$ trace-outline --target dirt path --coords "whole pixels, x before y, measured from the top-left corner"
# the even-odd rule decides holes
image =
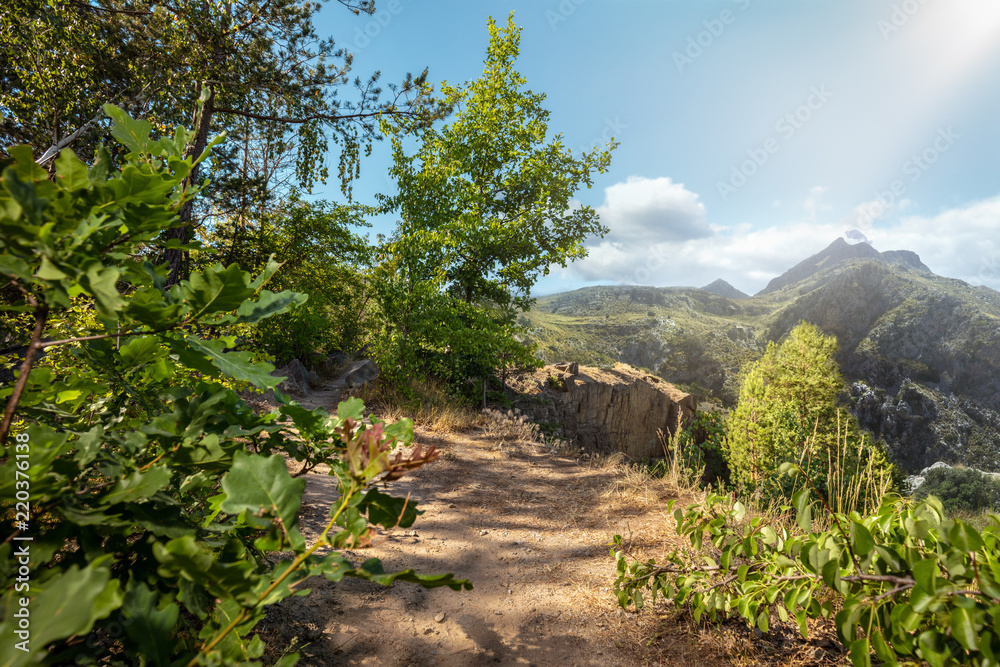
[[[426,590],[404,582],[388,588],[355,579],[333,584],[320,577],[310,581],[313,593],[305,598],[292,598],[269,613],[267,625],[286,639],[299,636],[304,665],[637,665],[658,663],[653,651],[644,646],[650,620],[619,610],[610,592],[614,565],[606,546],[613,533],[665,534],[667,494],[651,499],[624,488],[614,492],[621,468],[556,456],[540,445],[500,442],[481,433],[441,436],[418,429],[417,442],[437,445],[444,453],[441,459],[390,485],[392,495],[410,495],[425,512],[412,527],[379,537],[374,548],[346,553],[359,561],[378,556],[388,571],[413,567],[421,573],[451,572],[474,583],[474,591]],[[318,534],[335,493],[331,478],[313,473],[308,476],[301,523],[307,540]],[[333,403],[333,392],[314,395],[304,405]]]

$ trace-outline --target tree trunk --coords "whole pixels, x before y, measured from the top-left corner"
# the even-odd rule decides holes
[[[207,98],[200,106],[195,119],[195,138],[193,143],[189,145],[185,157],[197,157],[204,151],[208,143],[212,117],[214,109],[215,92],[212,88]],[[168,248],[165,252],[165,257],[169,267],[167,286],[175,285],[187,276],[189,261],[189,251],[175,248]],[[183,205],[179,213],[180,225],[166,231],[166,239],[176,239],[185,244],[193,238],[193,200],[189,199]],[[183,183],[183,187],[189,187],[197,182],[201,165],[195,165]]]

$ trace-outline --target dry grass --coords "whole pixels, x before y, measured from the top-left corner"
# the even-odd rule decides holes
[[[443,433],[459,433],[469,431],[482,425],[483,417],[477,410],[460,399],[448,394],[446,385],[442,382],[432,379],[414,380],[410,387],[411,396],[396,387],[377,382],[366,385],[355,394],[364,401],[366,406],[372,410],[381,418],[388,421],[396,421],[403,418],[409,418],[417,425],[432,431]]]

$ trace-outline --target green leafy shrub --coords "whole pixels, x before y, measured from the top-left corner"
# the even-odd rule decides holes
[[[855,419],[838,406],[838,396],[846,386],[836,362],[837,343],[834,337],[825,335],[814,325],[803,323],[793,329],[780,345],[771,342],[762,358],[745,368],[738,404],[727,420],[725,446],[734,482],[739,489],[765,500],[787,501],[797,489],[795,479],[779,473],[780,465],[791,462],[800,465],[838,510],[877,506],[880,499],[899,477],[884,448],[860,430]]]
[[[940,467],[929,470],[924,481],[914,495],[919,499],[935,496],[940,500],[947,512],[952,513],[964,511],[975,512],[1000,510],[1000,481],[977,470],[966,468],[950,468]]]
[[[725,420],[722,412],[706,412],[698,411],[693,421],[681,432],[679,442],[683,464],[688,470],[702,470],[701,484],[721,487],[729,484],[731,475],[725,449]]]
[[[185,181],[194,161],[184,155],[192,134],[180,128],[172,137],[150,139],[150,126],[109,105],[104,109],[115,120],[113,134],[129,151],[121,170],[113,169],[103,148],[89,168],[67,149],[56,161],[52,180],[24,146],[9,149],[15,161],[0,178],[0,272],[18,288],[19,301],[3,305],[4,311],[29,314],[32,326],[15,383],[0,390],[6,404],[0,431],[0,495],[8,515],[0,545],[0,635],[0,664],[258,665],[265,645],[253,632],[266,607],[292,595],[306,595],[301,582],[316,574],[337,581],[348,575],[387,584],[397,580],[458,590],[472,586],[449,575],[424,576],[411,570],[387,574],[376,559],[359,564],[336,550],[368,544],[372,526],[410,526],[418,515],[416,505],[372,488],[434,459],[438,452],[417,447],[405,455],[392,449],[412,443],[412,422],[362,422],[364,406],[360,399],[342,403],[334,416],[321,409],[310,411],[282,398],[278,411],[259,416],[216,378],[224,376],[268,390],[277,384],[272,365],[255,363],[250,352],[233,351],[234,337],[217,335],[231,327],[252,325],[305,301],[303,294],[264,289],[280,265],[269,260],[256,278],[234,266],[206,265],[177,284],[166,286],[165,269],[142,259],[146,250],[179,245],[161,238],[178,221],[177,210],[198,190]],[[338,488],[322,535],[309,545],[297,527],[304,483],[297,475],[327,464]],[[284,667],[297,661],[291,654],[278,663]]]
[[[961,521],[946,518],[942,505],[935,499],[915,503],[890,495],[872,515],[833,512],[818,489],[809,485],[793,496],[797,527],[788,527],[782,516],[746,518],[746,507],[732,498],[710,494],[703,503],[674,509],[678,535],[688,539],[691,548],[675,550],[659,563],[632,555],[620,536],[614,538],[612,553],[618,563],[615,589],[620,605],[640,608],[661,596],[682,610],[690,610],[696,622],[704,618],[716,621],[736,616],[766,634],[774,622],[795,622],[804,638],[808,635],[807,618],[830,618],[855,667],[871,666],[873,653],[882,664],[972,665],[978,667],[996,666],[1000,657],[1000,516],[991,516],[991,524],[981,532]],[[819,497],[823,522],[826,529],[814,529],[813,509]],[[801,472],[799,466],[784,464],[782,473]]]

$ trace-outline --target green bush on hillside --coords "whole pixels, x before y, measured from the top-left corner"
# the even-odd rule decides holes
[[[725,446],[734,482],[738,488],[758,494],[763,500],[786,500],[803,485],[802,479],[779,474],[782,463],[798,463],[811,481],[837,508],[854,509],[859,503],[872,508],[897,477],[884,449],[860,430],[855,419],[838,406],[838,395],[846,386],[835,360],[838,345],[834,337],[825,335],[814,325],[803,322],[792,330],[781,344],[770,343],[763,357],[744,370],[738,405],[728,420]]]
[[[1000,509],[1000,481],[974,469],[966,468],[952,468],[940,467],[929,470],[923,483],[914,494],[916,498],[921,499],[931,496],[938,497],[947,512],[952,513],[961,511],[980,512]]]

